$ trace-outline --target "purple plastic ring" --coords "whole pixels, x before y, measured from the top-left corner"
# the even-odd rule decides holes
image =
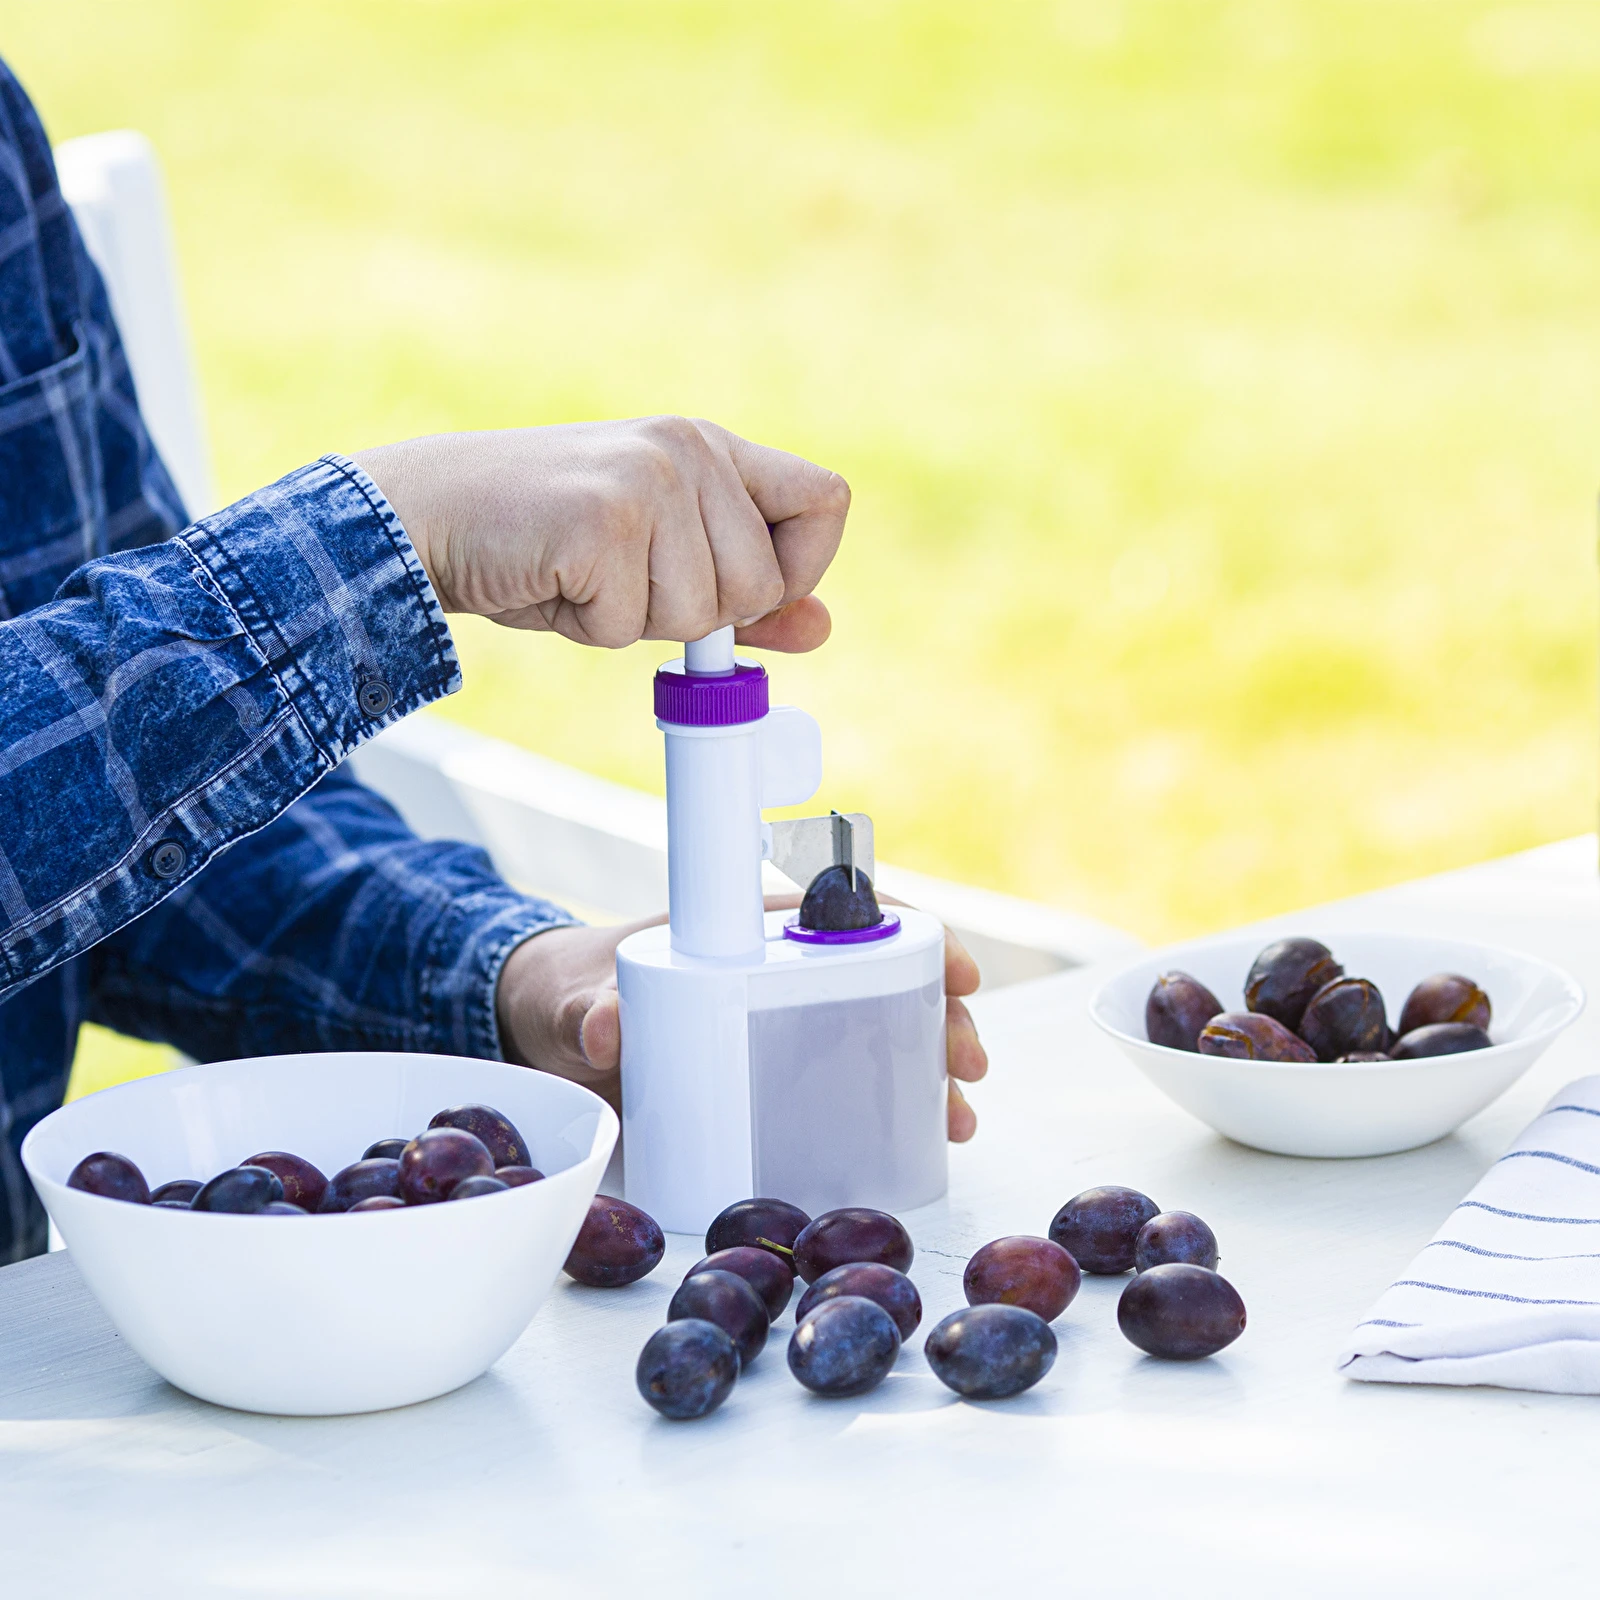
[[[785,922],[783,931],[784,937],[804,944],[823,945],[844,945],[870,942],[888,938],[899,931],[901,921],[894,912],[885,910],[879,923],[865,928],[840,930],[812,929],[800,926],[797,913]]]
[[[654,679],[654,707],[656,719],[666,723],[694,727],[724,727],[758,721],[769,712],[768,677],[762,665],[738,660],[731,672],[715,674],[688,674],[681,660],[673,660],[659,668]]]

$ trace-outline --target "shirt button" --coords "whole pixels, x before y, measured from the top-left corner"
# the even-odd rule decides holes
[[[378,718],[391,708],[394,698],[392,688],[381,678],[373,676],[360,681],[357,692],[358,703],[363,713],[369,718]]]
[[[151,871],[158,879],[169,880],[179,877],[187,867],[187,853],[181,845],[173,841],[162,841],[149,852],[148,863]]]

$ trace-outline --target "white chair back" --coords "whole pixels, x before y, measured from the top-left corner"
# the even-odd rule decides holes
[[[136,131],[122,130],[71,139],[56,147],[55,156],[62,193],[73,210],[88,249],[105,279],[149,431],[193,519],[216,509],[209,450],[180,288],[159,162],[149,141]]]

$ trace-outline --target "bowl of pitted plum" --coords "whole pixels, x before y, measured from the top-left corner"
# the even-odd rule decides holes
[[[1103,985],[1091,1001],[1091,1015],[1142,1072],[1177,1104],[1231,1139],[1269,1152],[1312,1157],[1369,1157],[1414,1148],[1449,1134],[1515,1083],[1583,1009],[1584,991],[1568,973],[1533,956],[1467,941],[1408,934],[1340,932],[1325,937],[1238,935],[1174,947],[1131,963]]]
[[[359,1412],[407,1404],[446,1392],[484,1373],[524,1331],[572,1252],[617,1138],[616,1114],[598,1097],[562,1079],[502,1063],[418,1054],[350,1053],[263,1058],[186,1068],[98,1093],[67,1105],[41,1121],[22,1144],[23,1163],[87,1284],[128,1344],[168,1381],[203,1399],[247,1410],[303,1416]]]

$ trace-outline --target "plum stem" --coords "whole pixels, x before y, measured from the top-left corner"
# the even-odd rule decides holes
[[[793,1249],[759,1235],[755,1242],[758,1246],[766,1248],[792,1260],[794,1256]]]

